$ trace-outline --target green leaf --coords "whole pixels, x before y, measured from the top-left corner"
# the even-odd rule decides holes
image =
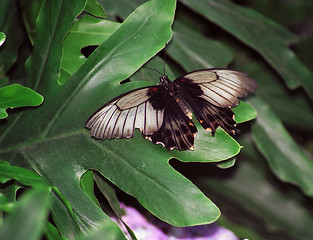
[[[124,224],[124,225],[127,230],[129,234],[132,238],[134,240],[136,240],[136,238],[133,232],[132,231],[126,224],[122,219],[122,215],[126,214],[125,213],[124,209],[121,208],[117,197],[114,188],[102,177],[98,172],[96,173],[95,174],[95,180],[101,192],[107,200],[110,206],[114,212],[117,218],[115,219],[119,219],[120,223]]]
[[[117,239],[113,236],[118,236],[121,234],[121,230],[117,226],[109,217],[105,215],[92,199],[75,184],[80,177],[81,172],[77,173],[73,171],[71,172],[68,170],[72,167],[69,165],[65,165],[62,170],[56,167],[53,171],[58,171],[61,173],[56,177],[51,177],[50,181],[60,186],[60,192],[56,189],[54,189],[54,194],[51,195],[52,199],[52,213],[53,219],[62,235],[69,238],[75,236],[75,239],[82,233],[92,232],[101,226],[108,229],[113,238],[110,239]],[[68,186],[60,184],[65,181]],[[46,169],[42,169],[42,173],[47,172]],[[67,177],[63,175],[67,173]],[[65,192],[62,196],[61,192]]]
[[[94,175],[92,171],[88,171],[82,175],[80,183],[82,188],[85,192],[94,202],[96,204],[100,207],[100,205],[98,201],[95,196],[94,191]]]
[[[217,163],[216,166],[222,169],[226,169],[234,166],[236,162],[236,158],[234,157],[232,158],[231,158],[227,160]]]
[[[75,17],[83,10],[86,0],[80,0],[74,5],[66,1],[59,1],[56,6],[51,6],[56,3],[48,1],[42,6],[38,17],[36,26],[37,30],[34,46],[33,54],[28,60],[26,66],[28,73],[27,77],[36,91],[40,83],[41,79],[49,79],[54,78],[56,82],[59,77],[59,73],[62,54],[62,41],[69,30]],[[53,71],[44,67],[51,66]],[[61,16],[62,22],[58,17],[56,16]]]
[[[7,108],[11,108],[30,106],[36,106],[40,105],[43,101],[43,97],[42,96],[31,89],[26,87],[24,87],[18,84],[14,84],[1,88],[0,89],[0,119],[6,118],[9,115],[5,112]]]
[[[197,32],[188,28],[180,22],[176,21],[173,27],[173,39],[167,48],[168,54],[184,68],[188,72],[198,69],[217,67],[225,67],[232,61],[233,55],[230,49],[221,43],[211,39],[206,38]]]
[[[6,197],[4,193],[1,192],[0,195],[0,211],[3,212],[13,212],[15,210],[16,206],[17,205],[9,201],[7,197]]]
[[[313,189],[312,185],[313,179],[313,164],[311,160],[306,157],[299,147],[289,134],[275,114],[271,110],[267,104],[259,98],[258,97],[248,100],[256,109],[258,113],[258,117],[256,123],[253,127],[253,136],[258,148],[267,160],[274,174],[283,181],[294,184],[300,187],[306,195],[313,197]]]
[[[243,101],[240,101],[239,105],[232,109],[235,115],[235,119],[236,123],[242,123],[248,121],[249,121],[256,118],[257,116],[257,112],[252,106],[247,103]],[[247,99],[249,99],[248,97]]]
[[[47,184],[44,179],[37,174],[27,169],[21,167],[11,166],[6,162],[2,162],[1,160],[0,169],[0,183],[4,183],[12,179],[13,179],[24,185],[31,186],[36,186],[47,185]]]
[[[0,66],[0,88],[8,85],[9,84],[8,77],[5,75],[3,66]]]
[[[312,235],[312,230],[313,218],[308,206],[302,203],[306,201],[300,194],[294,194],[300,192],[294,192],[285,185],[278,185],[279,183],[273,179],[267,170],[266,166],[260,162],[252,161],[252,159],[246,159],[246,161],[237,161],[236,168],[231,168],[227,174],[220,174],[216,177],[212,176],[207,176],[201,179],[202,189],[207,193],[211,194],[219,201],[219,205],[226,216],[235,224],[239,224],[257,232],[262,235],[266,239],[311,239]],[[246,235],[239,235],[241,240],[249,236]],[[280,234],[279,238],[276,234]]]
[[[108,182],[97,172],[95,173],[94,174],[94,178],[97,185],[99,189],[103,195],[107,200],[110,206],[114,212],[117,217],[121,219],[122,215],[124,214],[124,210],[120,208],[120,206],[119,201],[117,197],[114,189],[109,182]]]
[[[43,187],[41,188],[36,188],[29,191],[22,196],[19,202],[19,206],[8,217],[4,219],[4,223],[0,230],[0,239],[19,239],[32,240],[39,239],[43,230],[49,207],[49,194],[50,192],[48,187]]]
[[[2,0],[0,3],[0,20],[1,32],[6,35],[6,41],[4,45],[0,49],[0,68],[4,67],[3,68],[4,73],[7,73],[15,62],[16,62],[18,54],[18,50],[23,40],[23,36],[21,28],[18,21],[19,17],[18,12],[19,7],[17,2],[9,0]]]
[[[221,216],[217,222],[217,224],[226,228],[232,231],[236,236],[241,237],[239,236],[244,236],[245,239],[262,240],[265,238],[262,238],[255,232],[251,229],[241,225],[243,224],[238,224],[234,222],[229,221],[225,216]]]
[[[2,131],[1,142],[1,151],[8,142],[3,139],[7,137],[13,140],[10,145],[16,149],[10,158],[10,151],[7,147],[7,154],[3,154],[14,162],[15,157],[19,157],[18,164],[22,160],[24,164],[30,164],[39,173],[42,165],[36,166],[35,160],[37,160],[46,166],[49,165],[54,169],[53,162],[49,163],[43,159],[32,159],[27,156],[24,151],[26,146],[32,144],[32,140],[36,140],[40,142],[47,140],[40,136],[43,130],[59,108],[60,102],[63,102],[61,98],[59,104],[53,100],[61,97],[66,98],[70,95],[63,95],[62,88],[58,83],[58,78],[62,54],[62,42],[76,16],[81,12],[85,4],[83,1],[76,1],[75,5],[67,1],[54,3],[46,1],[40,12],[37,23],[37,28],[35,44],[32,56],[27,65],[28,69],[28,84],[34,86],[40,92],[47,95],[47,104],[44,104],[42,109],[30,111],[22,115],[18,115],[14,120],[9,122],[10,126],[2,125],[1,127],[6,129]],[[67,213],[54,218],[55,222],[57,222],[60,229],[71,236],[76,233],[81,231],[85,232],[92,228],[96,227],[98,223],[105,224],[116,231],[120,232],[119,228],[106,216],[102,212],[79,187],[79,179],[73,178],[78,181],[64,181],[60,182],[60,189],[68,193],[71,205],[74,210],[75,221],[71,219],[72,215],[67,216],[69,207],[64,207],[63,202],[61,204],[64,208],[57,208],[57,210],[61,209],[65,211],[58,211],[58,213]],[[25,131],[30,135],[22,137],[21,141],[15,141],[17,140],[13,135],[18,136],[22,136]],[[51,184],[49,172],[43,175]],[[8,134],[17,131],[18,135],[14,135]],[[66,218],[70,224],[64,224]],[[57,153],[57,148],[52,151]],[[69,188],[64,189],[64,184]],[[73,91],[69,87],[68,92]],[[47,120],[43,120],[43,119],[48,116]]]
[[[196,124],[198,131],[195,138],[195,151],[172,151],[172,155],[182,161],[187,162],[215,162],[222,161],[235,156],[240,152],[241,147],[238,142],[237,142],[227,133],[223,129],[219,127],[215,133],[214,137],[211,136],[210,132],[206,131],[198,124]]]
[[[69,189],[61,183],[66,182],[71,185],[78,181],[80,174],[89,169],[96,169],[113,183],[126,192],[136,197],[141,204],[154,214],[165,221],[169,222],[176,225],[186,225],[206,223],[209,221],[213,221],[217,218],[219,213],[215,205],[208,200],[193,184],[178,173],[168,165],[167,160],[169,153],[160,146],[155,146],[146,140],[140,138],[139,133],[134,137],[142,141],[140,149],[134,141],[119,139],[118,144],[116,140],[108,141],[104,144],[98,142],[85,135],[80,134],[78,135],[52,140],[50,140],[28,148],[27,154],[30,159],[38,159],[43,158],[55,166],[53,169],[48,165],[41,167],[41,174],[50,176],[50,181],[54,183],[77,210],[76,201],[78,193],[76,189]],[[70,161],[64,161],[56,157],[52,149],[58,149],[58,154],[62,155],[64,159],[73,159]],[[74,146],[80,146],[80,151],[70,152],[67,150]],[[193,209],[201,209],[201,214]],[[161,150],[158,152],[154,151],[157,147]],[[153,158],[151,158],[151,152],[155,152]],[[129,149],[138,149],[136,152]],[[86,209],[79,210],[84,212],[84,216]],[[40,148],[40,151],[33,151]],[[41,162],[36,162],[37,166]],[[193,208],[189,207],[192,204]]]
[[[135,73],[129,79],[133,82],[137,81],[140,82],[146,82],[150,84],[148,85],[155,85],[160,78],[162,72],[164,71],[169,78],[170,79],[175,79],[175,75],[169,65],[165,63],[163,59],[157,55],[151,59],[146,63]]]
[[[225,24],[213,26],[217,21],[207,20],[197,11],[185,6],[178,5],[177,11],[172,1],[163,1],[151,8],[150,1],[135,11],[138,5],[147,0],[99,0],[111,21],[96,18],[91,14],[103,14],[103,9],[97,7],[95,1],[90,1],[92,8],[85,7],[86,1],[60,1],[24,0],[14,1],[2,0],[0,4],[0,30],[8,37],[0,49],[0,86],[17,83],[30,87],[46,98],[41,107],[10,111],[10,117],[0,122],[0,158],[8,161],[12,165],[4,164],[0,196],[0,209],[5,211],[4,220],[21,205],[16,200],[16,195],[28,193],[20,189],[23,181],[33,184],[37,179],[23,179],[28,173],[14,167],[23,167],[36,172],[52,185],[50,215],[56,228],[45,221],[45,239],[90,239],[101,238],[120,239],[124,237],[120,229],[105,213],[111,213],[107,203],[97,206],[92,190],[93,182],[91,176],[84,178],[92,171],[102,176],[99,188],[104,189],[102,183],[106,184],[105,195],[120,216],[119,204],[113,190],[117,188],[133,196],[145,207],[159,217],[177,225],[191,225],[215,220],[219,215],[208,196],[218,205],[229,220],[233,220],[229,214],[233,213],[235,225],[229,224],[243,238],[255,239],[259,233],[265,239],[311,239],[313,220],[308,197],[292,185],[272,175],[271,169],[253,144],[252,135],[245,130],[236,136],[243,148],[220,128],[214,138],[199,125],[194,152],[169,151],[144,139],[137,130],[134,139],[95,141],[83,125],[93,112],[113,97],[138,87],[157,84],[160,76],[157,72],[143,67],[147,66],[166,73],[172,80],[188,71],[210,66],[221,66],[230,64],[231,68],[243,70],[258,81],[259,87],[257,94],[272,107],[279,120],[287,124],[294,137],[308,156],[312,154],[312,106],[303,90],[290,91],[276,72],[290,70],[286,73],[298,73],[292,77],[306,81],[306,90],[312,97],[312,79],[294,61],[294,66],[283,65],[295,56],[286,46],[296,41],[294,36],[252,11],[234,4],[230,1],[206,1],[201,4],[216,3],[204,11]],[[311,32],[306,32],[311,6],[303,1],[290,1],[283,3],[268,0],[240,3],[248,8],[266,2],[273,9],[263,14],[288,23],[287,28],[296,30],[300,41],[306,41],[303,51],[306,62],[310,67]],[[254,118],[257,112],[242,101],[234,110],[237,123]],[[281,138],[272,140],[269,129],[264,138],[259,134],[263,146],[268,138],[273,146],[266,145],[266,154],[284,158],[283,154],[270,151],[278,146],[285,146]],[[244,41],[242,35],[255,36],[256,42],[273,41],[273,46],[255,47]],[[277,65],[267,63],[254,52],[259,50],[279,61]],[[164,51],[158,53],[171,38],[170,26],[176,13],[172,42],[168,44],[167,54],[164,65]],[[202,186],[205,195],[194,185],[202,175],[210,186],[209,190]],[[294,162],[291,170],[284,166],[293,176],[300,176],[304,163],[299,170]],[[87,58],[81,54],[91,46],[101,45]],[[31,66],[27,64],[27,79],[25,75],[25,60],[33,52]],[[170,161],[174,156],[189,164]],[[282,159],[280,165],[289,164],[290,159]],[[236,167],[225,169],[217,168],[233,166],[236,157]],[[296,4],[309,5],[305,8],[297,8]],[[20,40],[28,37],[31,39],[20,44]],[[295,81],[295,87],[303,84]],[[193,163],[198,161],[214,163]],[[278,65],[285,68],[277,69]],[[21,27],[27,31],[20,31]]]
[[[228,1],[222,0],[213,0],[205,1],[197,0],[193,1],[187,0],[182,0],[183,3],[216,24],[232,34],[246,44],[256,50],[259,54],[263,56],[266,61],[273,66],[276,71],[284,78],[289,88],[293,89],[303,85],[312,101],[313,98],[313,86],[312,82],[313,76],[311,72],[303,65],[295,55],[287,46],[287,45],[296,41],[295,36],[279,25],[250,9],[238,6]]]
[[[29,76],[33,76],[34,82],[40,92],[45,95],[45,105],[30,114],[23,114],[23,121],[15,121],[2,136],[2,152],[20,151],[23,146],[23,154],[25,158],[32,161],[32,166],[42,175],[47,177],[52,184],[56,186],[71,204],[77,224],[82,231],[86,231],[107,220],[102,211],[94,205],[84,192],[77,187],[79,180],[83,173],[90,169],[95,169],[121,189],[137,198],[141,204],[158,217],[170,223],[180,226],[199,224],[215,221],[219,215],[219,211],[213,203],[207,198],[189,181],[169,166],[168,160],[172,155],[164,147],[154,145],[137,134],[134,139],[129,140],[125,139],[109,141],[103,143],[93,140],[83,127],[86,120],[103,102],[127,90],[147,84],[143,82],[132,82],[122,85],[118,82],[128,77],[160,50],[171,37],[171,26],[175,11],[175,1],[170,1],[154,0],[144,4],[131,14],[89,57],[81,67],[63,85],[59,85],[56,70],[61,58],[59,50],[55,49],[56,53],[51,50],[57,47],[60,43],[62,33],[66,34],[67,27],[62,25],[61,29],[55,28],[62,23],[61,18],[66,18],[66,23],[70,24],[69,15],[56,13],[61,19],[51,19],[52,23],[57,22],[48,32],[44,22],[38,20],[38,27],[33,55],[28,64]],[[46,15],[52,18],[53,14],[46,11],[57,8],[57,4],[47,7],[43,7],[38,19],[46,19]],[[47,39],[44,33],[49,34],[52,30],[56,31],[53,38]],[[19,138],[14,137],[10,132],[19,132]],[[142,153],[133,151],[135,146],[140,148]],[[39,45],[43,50],[43,55],[39,54]],[[239,151],[237,145],[234,141],[235,151]],[[221,131],[220,135],[224,138],[226,134]],[[228,158],[225,153],[220,153],[224,158]],[[38,119],[35,125],[33,119]],[[46,59],[41,58],[45,53]],[[42,38],[46,40],[36,42]]]
[[[100,4],[95,0],[88,0],[84,10],[89,13],[97,17],[104,17],[102,18],[106,17],[105,11],[104,10]]]
[[[89,219],[96,220],[100,220],[99,217],[101,213],[98,208],[96,213],[94,208],[95,204],[87,197],[81,197],[81,190],[75,186],[70,192],[65,194],[71,196],[70,201],[75,204],[72,206],[74,210],[74,214],[70,214],[70,209],[65,206],[64,202],[60,201],[60,198],[54,194],[51,195],[52,199],[51,213],[54,221],[61,235],[69,239],[79,239],[85,237],[93,236],[95,233],[100,232],[102,233],[102,238],[104,235],[106,239],[124,239],[124,234],[110,218],[106,217],[102,217],[102,221],[98,221],[97,223],[89,223],[88,226],[84,223],[85,221],[83,218],[89,214],[82,214],[81,210],[82,211],[91,212],[89,213],[95,217]],[[75,197],[75,190],[77,194]],[[91,229],[90,226],[94,226]]]
[[[151,85],[148,81],[133,81],[123,84],[118,83],[130,76],[149,59],[162,49],[171,36],[171,26],[175,10],[175,2],[151,1],[144,4],[135,11],[95,50],[74,74],[62,85],[58,84],[57,69],[52,63],[59,63],[61,56],[57,48],[55,54],[45,45],[41,46],[47,55],[47,59],[43,60],[37,49],[33,54],[28,66],[29,75],[37,79],[38,91],[44,94],[46,100],[43,106],[30,114],[23,115],[22,121],[14,122],[2,136],[3,152],[20,151],[21,145],[26,158],[32,160],[38,172],[49,179],[71,203],[76,217],[81,220],[76,224],[84,231],[93,227],[105,218],[96,206],[89,206],[89,210],[83,209],[87,204],[91,205],[91,200],[83,193],[76,189],[68,189],[71,184],[76,185],[83,173],[91,169],[96,169],[106,178],[124,191],[136,197],[141,204],[158,217],[172,224],[180,226],[192,225],[213,222],[219,217],[219,209],[188,180],[174,170],[168,163],[169,158],[175,157],[187,162],[199,161],[204,162],[221,161],[237,155],[241,148],[238,143],[222,130],[218,129],[214,137],[200,128],[195,141],[195,152],[168,151],[161,146],[157,146],[144,139],[136,132],[134,139],[109,140],[102,142],[93,140],[83,127],[85,122],[94,111],[107,101],[121,93],[142,86]],[[64,27],[55,31],[54,38],[41,42],[35,42],[35,50],[37,44],[47,44],[54,48],[60,44],[61,32],[65,32]],[[50,34],[45,25],[38,24],[37,38],[45,33]],[[72,23],[67,15],[59,14],[59,25],[63,20],[68,24]],[[19,138],[9,132],[19,132]],[[36,61],[38,65],[36,70],[33,65]],[[44,7],[43,14],[49,15]],[[45,17],[40,15],[39,19]]]
[[[266,0],[257,1],[251,2],[250,6],[263,14],[280,23],[285,26],[289,26],[296,23],[300,23],[306,19],[310,16],[313,9],[312,2],[305,0],[290,1],[282,2]],[[279,7],[280,11],[276,11]]]
[[[66,240],[65,238],[61,237],[59,233],[57,228],[49,222],[48,221],[45,229],[45,236],[46,236],[48,240]]]
[[[96,18],[89,15],[84,15],[75,21],[69,33],[66,37],[63,44],[64,49],[63,52],[63,56],[61,66],[61,75],[59,81],[63,85],[69,77],[73,75],[73,74],[86,60],[85,56],[81,53],[81,49],[89,45],[100,45],[103,41],[107,39],[111,33],[115,31],[120,25],[120,23],[113,22],[99,18]],[[79,41],[76,40],[79,39]]]
[[[245,60],[241,60],[239,64],[237,62],[236,67],[248,73],[253,78],[258,82],[259,87],[257,93],[271,108],[279,118],[282,121],[290,126],[302,129],[305,131],[312,130],[313,128],[313,114],[311,108],[311,104],[307,97],[300,91],[289,91],[281,80],[269,67],[262,63],[258,62],[251,62],[251,59],[247,59]]]
[[[173,25],[173,38],[171,42],[167,47],[167,53],[184,68],[187,72],[199,69],[213,67],[225,67],[229,64],[233,57],[232,51],[225,45],[220,42],[205,37],[189,27],[183,24],[182,21],[176,19]],[[120,1],[110,0],[106,0],[105,5],[108,10],[120,17],[125,18],[134,7],[134,3],[131,1],[118,0]]]
[[[6,35],[2,32],[0,32],[0,46],[2,46],[6,39]]]
[[[190,161],[201,162],[217,162],[226,160],[235,156],[240,152],[241,148],[240,144],[233,139],[229,134],[219,127],[216,132],[214,137],[211,137],[209,132],[205,131],[200,125],[196,124],[198,131],[195,138],[195,151],[191,152],[189,151],[178,152],[180,151],[173,151],[173,156],[174,156],[182,161],[192,162]],[[248,121],[256,117],[256,110],[250,105],[246,103],[241,101],[237,107],[233,108],[236,118],[237,123]]]
[[[16,184],[5,184],[4,186],[3,184],[0,192],[1,196],[1,210],[7,212],[12,212],[12,210],[14,210],[16,206],[16,193],[20,187]],[[3,161],[0,162],[2,162],[6,165],[10,166],[9,165],[7,162]],[[4,179],[5,178],[2,178],[2,182]],[[7,179],[9,179],[8,177]]]
[[[52,119],[56,110],[59,106],[55,100],[61,94],[60,89],[61,87],[58,83],[58,79],[60,72],[60,66],[62,55],[62,42],[77,15],[81,12],[85,4],[85,1],[77,1],[73,8],[72,4],[65,0],[63,5],[61,1],[56,4],[48,0],[41,9],[37,23],[37,30],[35,44],[31,58],[26,62],[27,74],[27,85],[30,85],[37,92],[45,96],[45,107],[38,111],[32,111],[33,116],[28,115],[27,117],[23,118],[23,121],[17,121],[11,122],[11,127],[5,130],[1,137],[0,142],[13,128],[19,128],[21,140],[22,142],[33,137],[37,138],[42,134],[42,130],[47,127],[47,121],[42,121],[42,119]],[[29,126],[33,125],[36,119],[36,127],[29,128]],[[68,95],[63,96],[65,99]],[[59,99],[62,103],[62,98]]]
[[[116,16],[120,17],[124,19],[127,18],[128,15],[136,9],[138,5],[142,4],[146,1],[144,0],[133,0],[135,1],[121,0],[117,1],[113,0],[99,0],[98,2],[105,8],[109,16],[113,14],[118,15]]]
[[[79,226],[79,225],[75,220],[75,216],[72,211],[72,209],[68,207],[66,203],[59,198],[60,194],[57,194],[53,192],[50,196],[51,198],[51,205],[50,209],[51,215],[56,226],[61,235],[67,238],[72,238],[76,236],[81,232]]]
[[[114,229],[111,228],[104,224],[100,225],[102,226],[98,226],[98,228],[92,231],[88,232],[88,234],[82,234],[78,237],[75,239],[82,240],[103,240],[104,238],[110,240],[122,240],[122,239],[126,240],[126,238],[124,234],[121,231],[117,233]],[[135,238],[134,240],[136,240]]]
[[[26,29],[28,35],[28,39],[29,39],[32,45],[34,45],[34,42],[36,34],[36,24],[39,13],[44,3],[44,1],[40,0],[20,0],[19,3],[22,14],[23,19],[23,23]]]

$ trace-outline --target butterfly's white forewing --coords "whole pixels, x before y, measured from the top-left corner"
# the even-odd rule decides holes
[[[238,105],[239,101],[238,97],[244,97],[247,93],[256,91],[257,86],[256,82],[250,78],[245,73],[236,71],[220,69],[212,69],[208,70],[201,70],[189,73],[181,78],[190,79],[193,84],[199,85],[204,94],[201,97],[210,103],[216,106],[221,107],[232,107]]]
[[[135,128],[138,128],[145,135],[150,135],[159,130],[163,122],[163,117],[164,109],[154,109],[149,101],[149,97],[147,93],[148,88],[141,88],[122,95],[116,98],[112,101],[106,104],[87,121],[86,126],[91,129],[91,135],[96,138],[102,139],[123,138],[128,138],[133,137]]]

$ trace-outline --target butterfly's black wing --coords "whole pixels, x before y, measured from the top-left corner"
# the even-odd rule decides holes
[[[126,138],[133,137],[135,128],[139,128],[143,135],[150,135],[159,130],[163,123],[165,104],[162,97],[164,93],[164,86],[157,85],[157,86],[146,87],[134,90],[123,94],[113,99],[102,107],[92,116],[91,116],[84,126],[91,129],[90,133],[94,138],[101,139]]]
[[[220,126],[229,133],[233,133],[236,123],[234,120],[234,114],[230,108],[239,104],[239,97],[243,97],[251,92],[255,92],[257,88],[257,83],[246,74],[242,72],[222,69],[204,69],[189,73],[184,76],[179,78],[174,81],[179,87],[179,94],[188,104],[192,109],[197,119],[204,128],[210,131],[214,134],[218,126]]]
[[[164,114],[164,120],[162,125],[160,129],[156,132],[150,135],[146,135],[145,137],[151,140],[155,144],[161,144],[169,150],[177,149],[181,151],[186,150],[194,150],[194,137],[197,130],[193,123],[179,106],[176,101],[174,97],[167,94],[163,96],[166,103]]]

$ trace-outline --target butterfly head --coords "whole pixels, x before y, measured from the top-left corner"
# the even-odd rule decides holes
[[[168,77],[167,75],[162,75],[160,78],[160,82],[163,84],[169,84],[171,82]]]

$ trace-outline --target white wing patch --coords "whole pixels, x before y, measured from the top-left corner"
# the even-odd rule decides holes
[[[203,92],[202,98],[214,105],[222,108],[227,107],[233,107],[239,104],[239,97],[244,97],[247,93],[256,91],[257,87],[257,83],[255,81],[248,77],[248,75],[242,72],[235,71],[229,70],[215,69],[210,70],[193,72],[183,77],[190,79],[194,83],[198,84]]]
[[[136,90],[125,95],[106,105],[93,115],[86,124],[86,127],[91,128],[90,135],[98,139],[128,138],[133,137],[135,128],[138,128],[145,135],[150,135],[159,130],[163,122],[164,109],[154,109],[149,100],[149,96],[147,96],[147,88]]]
[[[130,108],[135,107],[146,101],[151,97],[146,94],[147,92],[147,88],[144,88],[140,89],[130,92],[127,94],[119,98],[116,103],[118,107],[122,110],[124,110]]]

